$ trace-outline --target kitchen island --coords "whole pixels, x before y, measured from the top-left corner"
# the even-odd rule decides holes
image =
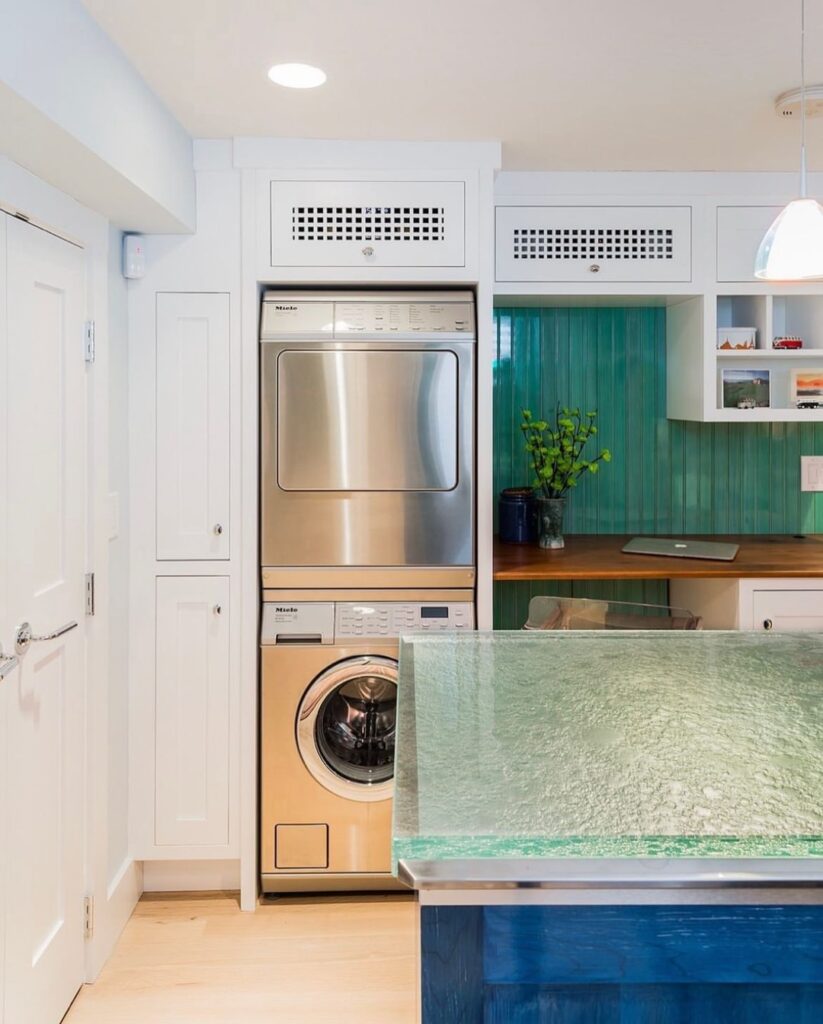
[[[394,834],[397,874],[419,891],[423,1024],[467,1022],[636,1022],[815,1022],[823,1019],[823,638],[810,635],[723,633],[503,633],[421,636],[402,641]]]

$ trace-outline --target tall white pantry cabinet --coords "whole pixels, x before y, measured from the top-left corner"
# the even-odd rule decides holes
[[[149,600],[154,613],[154,633],[142,640],[154,646],[153,673],[143,678],[145,713],[138,718],[149,726],[135,750],[143,813],[136,823],[137,855],[145,859],[236,857],[236,839],[232,827],[232,731],[236,726],[231,673],[232,600],[228,567],[231,547],[231,360],[230,295],[225,292],[155,292],[153,417],[145,416],[142,429],[148,434],[154,426],[154,486],[141,491],[147,520],[154,524],[153,591]]]
[[[130,731],[131,838],[134,858],[144,861],[146,888],[176,887],[163,878],[185,876],[187,869],[166,862],[212,861],[215,873],[196,876],[197,888],[236,884],[239,879],[239,749],[240,673],[238,665],[239,585],[239,352],[240,204],[237,176],[230,171],[198,175],[199,225],[195,236],[146,236],[147,277],[129,283],[131,499],[132,529]]]

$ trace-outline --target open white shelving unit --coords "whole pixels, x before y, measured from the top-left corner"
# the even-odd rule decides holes
[[[725,422],[823,422],[823,409],[798,409],[792,399],[792,371],[805,370],[823,373],[823,293],[749,290],[743,285],[739,291],[710,293],[686,298],[670,310],[667,331],[669,369],[668,392],[668,413],[671,418]],[[770,407],[766,408],[727,408],[723,406],[722,371],[730,368],[769,370]],[[726,327],[746,327],[756,329],[756,347],[752,349],[717,349],[717,329]],[[775,337],[799,336],[805,345],[800,350],[781,350],[772,348]]]

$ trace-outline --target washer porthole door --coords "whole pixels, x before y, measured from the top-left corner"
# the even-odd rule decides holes
[[[298,709],[296,728],[298,749],[307,769],[320,784],[337,795],[360,801],[376,801],[391,798],[393,782],[397,692],[397,662],[386,657],[364,656],[344,660],[326,670],[314,680],[305,693]]]

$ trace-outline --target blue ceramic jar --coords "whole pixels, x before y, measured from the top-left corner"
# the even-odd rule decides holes
[[[520,488],[506,488],[500,494],[498,508],[498,531],[500,541],[504,543],[535,543],[537,539],[537,517],[536,502],[532,488],[526,487]]]

